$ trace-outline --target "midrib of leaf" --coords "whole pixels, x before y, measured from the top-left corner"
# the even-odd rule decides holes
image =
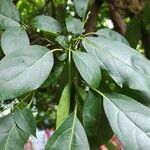
[[[1,14],[0,15],[1,16],[17,24],[20,26],[20,24],[16,21],[11,18],[8,17]]]
[[[20,76],[25,72],[29,70],[41,60],[47,55],[52,52],[47,52],[46,54],[42,56],[39,60],[34,63],[28,68],[21,73],[15,77],[11,79],[4,83],[5,84],[0,85],[0,87],[4,86],[13,80]]]
[[[75,107],[74,117],[72,127],[71,135],[70,139],[69,146],[68,150],[71,150],[73,137],[75,128],[76,118],[77,108],[77,104]]]
[[[78,56],[81,61],[90,69],[91,73],[93,73],[92,69],[91,68],[79,55],[74,51],[73,52],[74,54]]]
[[[8,135],[4,149],[4,150],[8,150],[5,148],[7,148],[10,136],[16,125],[15,123],[12,128],[8,134]]]
[[[135,68],[128,64],[124,62],[120,59],[115,56],[108,50],[107,52],[113,57],[111,58],[114,58],[126,65],[130,67],[137,72],[138,71],[145,76],[150,79],[150,77],[147,75],[141,72],[139,69]],[[85,38],[83,39],[86,40],[88,44],[90,44],[97,49],[101,51],[98,46],[94,44],[94,43],[90,41]]]

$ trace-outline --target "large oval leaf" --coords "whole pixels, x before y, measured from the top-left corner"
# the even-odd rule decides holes
[[[45,81],[49,74],[52,68],[53,64],[53,56],[49,49],[45,48],[41,46],[31,46],[29,47],[17,50],[13,52],[9,55],[3,58],[1,62],[0,63],[0,100],[4,100],[12,98],[14,98],[32,90],[36,89],[41,86],[41,84]]]
[[[57,20],[49,16],[40,15],[42,16],[37,16],[34,18],[33,19],[31,23],[33,27],[34,26],[36,28],[40,29],[40,30],[54,34],[60,33],[61,31],[61,27]]]
[[[110,40],[98,37],[87,37],[82,42],[84,47],[88,53],[92,55],[99,64],[101,68],[106,70],[115,81],[121,86],[124,84],[128,85],[130,88],[149,92],[150,90],[150,61],[148,60],[142,55],[135,50],[131,48],[127,45],[120,42],[117,42]]]
[[[3,29],[7,29],[13,27],[18,27],[20,26],[19,22],[20,20],[20,16],[18,11],[12,1],[13,0],[0,0],[0,28]]]
[[[6,55],[7,55],[16,50],[30,45],[29,39],[27,35],[27,34],[23,28],[13,28],[9,29],[4,32],[3,33],[1,39],[1,44],[3,51],[5,54]]]
[[[123,95],[117,94],[106,94],[104,97],[104,108],[109,121],[112,128],[114,132],[117,136],[125,148],[125,149],[130,150],[136,149],[137,150],[149,150],[150,146],[150,132],[149,134],[150,128],[150,109],[149,109],[143,105],[129,97]]]
[[[58,149],[65,150],[90,150],[88,142],[84,129],[81,124],[79,120],[77,118],[75,114],[76,113],[74,113],[70,115],[61,125],[54,133],[47,144],[45,148],[45,150],[60,150]]]
[[[101,79],[101,72],[98,65],[88,53],[76,51],[76,53],[74,50],[73,55],[73,59],[77,68],[79,71],[84,80],[91,86],[96,87],[98,87],[100,83]]]

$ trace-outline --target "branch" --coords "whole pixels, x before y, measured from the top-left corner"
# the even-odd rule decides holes
[[[110,10],[112,21],[114,25],[115,30],[120,33],[120,34],[125,35],[126,31],[126,24],[125,24],[123,16],[120,14],[120,12],[119,8],[118,8],[113,4],[113,0],[108,0],[110,6]]]
[[[92,6],[90,15],[88,21],[86,25],[85,30],[86,33],[91,32],[93,32],[95,30],[96,26],[97,19],[98,17],[98,13],[101,6],[103,2],[103,0],[95,0]]]

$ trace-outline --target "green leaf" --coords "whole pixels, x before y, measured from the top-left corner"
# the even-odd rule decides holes
[[[110,40],[122,42],[123,43],[129,45],[128,41],[120,34],[110,29],[104,28],[99,30],[95,33],[95,34],[99,36],[100,37],[102,37]]]
[[[61,76],[62,70],[63,72],[64,64],[62,63],[59,63],[55,64],[51,72],[51,73],[44,83],[42,84],[42,88],[46,88],[51,86],[55,86],[59,80]]]
[[[104,106],[105,112],[112,128],[115,134],[119,139],[122,144],[125,148],[125,149],[130,150],[136,149],[137,150],[149,150],[150,144],[150,132],[149,134],[150,128],[150,123],[149,125],[150,117],[150,109],[141,104],[133,99],[129,97],[123,95],[117,94],[105,94],[104,99]]]
[[[131,47],[136,48],[138,44],[140,39],[141,39],[141,18],[138,16],[134,16],[131,20],[127,27],[126,36],[126,37],[129,42],[131,46]]]
[[[7,55],[16,50],[22,48],[26,47],[30,45],[29,39],[27,35],[27,34],[23,28],[13,28],[9,29],[4,32],[3,33],[1,39],[1,43],[3,51],[5,54],[6,55]]]
[[[0,100],[4,100],[14,98],[22,95],[23,94],[36,89],[40,87],[43,82],[45,81],[49,74],[52,68],[53,64],[53,57],[52,52],[48,49],[41,46],[35,45],[36,46],[32,46],[25,48],[20,49],[13,52],[9,55],[3,58],[1,62],[0,63]]]
[[[14,150],[15,147],[15,150],[22,150],[24,149],[24,145],[27,141],[30,135],[19,128],[16,123],[15,123],[13,114],[10,114],[4,117],[0,118],[0,140],[1,150]]]
[[[19,13],[17,9],[13,3],[12,0],[0,0],[0,28],[3,29],[7,29],[13,27],[18,27],[20,26],[19,21],[20,21],[20,17]]]
[[[81,34],[83,31],[83,24],[80,19],[77,19],[72,17],[68,17],[67,19],[66,17],[66,23],[67,31],[72,33],[76,35]]]
[[[61,35],[59,36],[55,39],[63,48],[68,48],[69,46],[69,42],[67,37]]]
[[[90,150],[87,138],[83,127],[82,126],[75,113],[74,113],[70,115],[61,125],[54,133],[47,144],[45,148],[45,150],[60,150],[58,149],[65,150]]]
[[[49,16],[39,15],[41,16],[37,16],[34,18],[33,19],[31,23],[31,25],[38,29],[40,29],[40,30],[54,34],[57,34],[61,32],[61,27],[57,20]]]
[[[74,4],[75,10],[79,17],[82,17],[80,18],[84,17],[86,12],[88,8],[89,0],[81,0],[83,1],[79,0],[74,0]]]
[[[84,47],[88,53],[89,54],[93,56],[95,61],[97,61],[100,67],[108,72],[111,77],[116,81],[118,85],[123,86],[124,83],[132,89],[135,89],[149,92],[150,90],[150,61],[147,59],[141,54],[127,45],[122,43],[98,37],[86,37],[82,42]]]
[[[57,110],[57,115],[56,128],[58,128],[64,120],[65,120],[69,113],[70,103],[70,86],[71,85],[67,84],[64,89],[61,96]]]
[[[27,109],[24,109],[22,110],[18,108],[15,110],[14,117],[14,119],[17,126],[22,130],[30,135],[32,135],[36,136],[36,126],[33,115],[32,114],[31,110]]]
[[[90,90],[85,101],[85,103],[83,109],[83,123],[86,133],[88,137],[91,149],[96,149],[101,145],[102,145],[108,141],[109,141],[112,136],[113,135],[110,127],[107,120],[102,107],[102,97],[93,93]]]
[[[99,86],[101,79],[101,72],[98,65],[94,60],[89,54],[84,52],[74,51],[73,54],[73,59],[76,66],[79,72],[82,77],[90,86],[95,87],[95,88]]]

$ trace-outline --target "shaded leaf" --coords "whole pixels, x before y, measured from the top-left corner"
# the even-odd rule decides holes
[[[73,54],[73,59],[76,66],[79,72],[82,77],[90,86],[97,87],[99,86],[101,79],[101,72],[98,65],[89,54],[84,52],[74,51]]]
[[[63,72],[64,64],[62,63],[59,63],[55,64],[51,72],[51,73],[44,83],[42,84],[42,88],[46,88],[50,86],[55,86],[59,80],[61,76],[62,70]]]
[[[83,109],[83,123],[86,133],[88,137],[91,149],[95,149],[99,148],[99,146],[104,144],[108,141],[109,141],[112,136],[113,135],[110,127],[103,110],[102,105],[102,97],[89,91],[89,92],[85,101],[85,103]]]
[[[0,100],[4,100],[16,97],[33,90],[36,89],[41,86],[41,84],[45,81],[49,74],[52,68],[53,64],[53,57],[52,52],[48,49],[41,46],[35,45],[37,46],[32,46],[25,48],[20,49],[15,51],[9,55],[3,58],[0,63]]]
[[[18,49],[23,48],[30,45],[29,39],[27,35],[27,34],[23,28],[13,28],[9,29],[4,32],[3,33],[1,39],[1,43],[3,51],[5,54],[6,55],[10,54],[12,52]]]
[[[90,150],[88,143],[88,142],[84,129],[76,116],[74,112],[73,114],[70,115],[61,125],[54,133],[47,144],[45,148],[45,150],[60,150],[58,149],[65,150]]]

